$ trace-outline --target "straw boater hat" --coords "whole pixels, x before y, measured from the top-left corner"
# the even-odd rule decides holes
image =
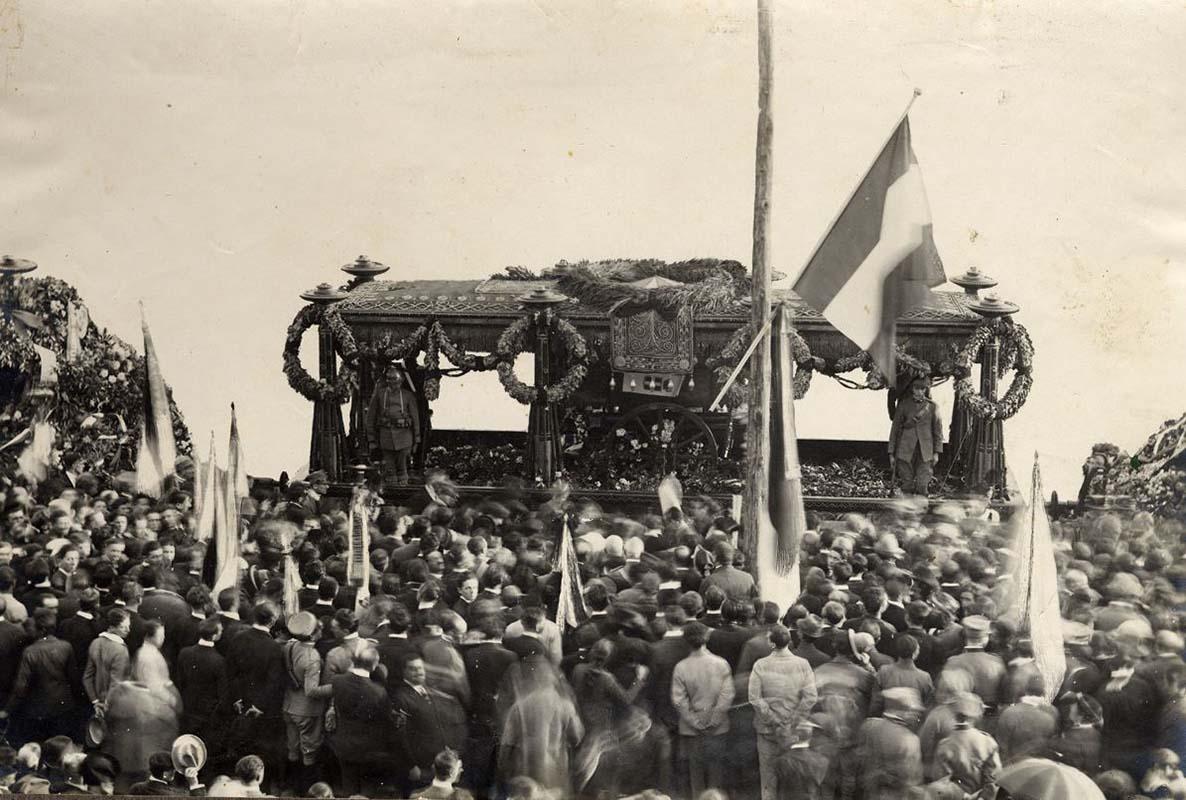
[[[173,743],[171,753],[175,771],[183,775],[187,769],[194,768],[201,770],[205,765],[207,758],[207,748],[203,740],[193,734],[185,734],[178,737]]]

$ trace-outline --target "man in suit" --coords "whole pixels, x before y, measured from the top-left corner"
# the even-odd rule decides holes
[[[501,639],[502,627],[499,620],[488,617],[479,622],[474,632],[482,638],[475,643],[462,646],[462,653],[471,690],[471,700],[469,720],[469,740],[465,755],[466,771],[466,786],[483,796],[493,784],[496,774],[495,758],[500,738],[499,721],[500,684],[508,668],[518,660],[518,656],[502,645]]]
[[[431,782],[432,767],[436,754],[447,748],[459,751],[464,747],[467,734],[464,716],[459,714],[461,707],[444,695],[429,688],[426,684],[427,673],[424,660],[414,657],[405,664],[403,684],[397,688],[392,703],[397,712],[406,718],[405,724],[400,728],[398,741],[408,769],[406,789],[420,788]]]
[[[377,651],[380,663],[387,672],[386,683],[389,693],[393,692],[403,680],[404,666],[409,659],[420,654],[416,646],[409,636],[409,629],[411,625],[411,614],[402,603],[395,602],[387,613],[387,625],[382,627],[383,635],[378,637]]]
[[[15,624],[5,618],[5,610],[6,600],[0,596],[0,707],[7,703],[10,692],[16,677],[21,653],[26,644],[28,636],[25,630],[21,625]]]
[[[114,608],[107,612],[105,620],[107,629],[93,640],[88,648],[83,679],[84,690],[93,707],[100,711],[104,706],[108,691],[113,684],[127,679],[130,673],[130,657],[125,641],[131,629],[130,617],[126,609]]]
[[[374,786],[381,775],[395,773],[395,786],[402,785],[406,767],[401,764],[393,768],[391,746],[397,723],[388,694],[382,685],[370,677],[380,661],[374,646],[361,646],[353,652],[350,670],[331,679],[332,700],[336,716],[336,727],[330,739],[341,769],[340,797],[365,793],[374,796],[406,796],[406,792],[392,793],[387,786]],[[423,674],[423,661],[416,660],[420,667]]]
[[[39,607],[33,613],[33,625],[37,639],[22,652],[15,683],[3,713],[4,718],[15,714],[21,723],[23,741],[41,741],[65,732],[73,738],[81,738],[82,726],[74,687],[78,685],[78,667],[72,646],[54,635],[57,624],[55,611]]]
[[[59,636],[74,648],[77,663],[83,665],[87,663],[88,650],[92,642],[106,627],[98,614],[100,596],[97,589],[89,587],[79,595],[79,610],[72,616],[63,620],[59,625]]]
[[[222,635],[222,624],[218,617],[211,617],[198,625],[198,642],[180,650],[174,676],[176,685],[181,695],[183,710],[181,721],[181,732],[195,734],[206,742],[211,751],[218,752],[222,737],[219,721],[226,717],[228,688],[225,660],[215,647]]]
[[[239,717],[237,735],[231,745],[245,752],[252,751],[263,759],[271,780],[283,779],[285,743],[282,710],[287,677],[281,645],[272,638],[271,630],[278,620],[279,612],[269,601],[261,601],[253,609],[254,624],[237,635],[227,646],[225,655],[229,703]]]
[[[909,395],[899,401],[895,410],[888,443],[889,455],[894,464],[897,486],[904,493],[920,495],[926,495],[933,475],[933,470],[943,450],[943,426],[938,406],[929,397],[929,381],[920,378],[911,383]]]
[[[248,630],[249,626],[242,621],[237,611],[239,592],[235,587],[229,587],[219,592],[217,602],[219,610],[217,615],[222,625],[222,633],[216,644],[218,651],[225,659],[230,644],[241,633]]]

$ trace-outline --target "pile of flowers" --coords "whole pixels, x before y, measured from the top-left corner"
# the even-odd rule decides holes
[[[624,436],[613,447],[619,451],[612,457],[596,456],[570,457],[565,459],[565,476],[575,490],[596,491],[654,491],[665,473],[662,460],[655,456],[656,441]],[[508,477],[527,478],[522,447],[512,444],[491,447],[472,445],[430,447],[425,466],[445,469],[453,480],[462,485],[481,486],[499,485]],[[887,469],[867,459],[852,458],[826,464],[806,464],[802,466],[804,494],[814,496],[889,497],[893,493]],[[743,492],[744,465],[738,461],[724,458],[700,450],[683,456],[674,467],[687,494],[731,494]]]
[[[77,292],[68,283],[52,277],[24,278],[16,282],[14,306],[39,317],[43,327],[24,330],[20,336],[54,351],[58,360],[58,379],[49,419],[57,431],[56,449],[76,451],[109,473],[134,466],[143,409],[144,358],[126,342],[91,323],[81,341],[80,356],[73,362],[65,361],[68,303],[82,304]],[[0,418],[0,445],[27,429],[35,416],[38,399],[28,394]],[[189,455],[191,450],[189,431],[169,392],[175,440],[179,453]],[[19,448],[11,448],[4,454],[16,458]]]

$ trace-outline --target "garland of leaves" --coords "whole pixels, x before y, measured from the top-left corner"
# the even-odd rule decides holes
[[[528,350],[528,331],[531,324],[529,318],[525,317],[515,321],[504,330],[497,343],[496,354],[499,358],[497,369],[500,381],[508,395],[522,404],[528,405],[537,400],[548,403],[560,403],[572,395],[586,378],[588,349],[584,338],[570,322],[561,318],[555,320],[556,330],[563,342],[568,364],[567,371],[558,381],[540,390],[521,381],[514,372],[513,364],[515,356]]]
[[[755,328],[750,324],[737,329],[722,350],[707,359],[706,363],[712,370],[717,386],[723,385],[753,338]],[[809,390],[813,373],[821,360],[813,356],[806,341],[796,330],[791,329],[791,355],[797,367],[792,382],[795,399],[802,399]],[[750,391],[748,378],[743,376],[735,381],[726,393],[725,400],[730,407],[737,408],[748,399]]]
[[[22,334],[11,320],[0,317],[0,368],[12,368],[27,374],[32,374],[37,368],[40,358],[26,335]]]
[[[333,383],[313,378],[300,363],[300,350],[304,332],[315,325],[321,324],[325,317],[325,305],[310,304],[299,311],[288,329],[283,352],[283,371],[291,388],[310,401],[329,401],[341,404],[349,401],[357,382],[357,374],[350,361],[344,361],[341,370]]]
[[[956,367],[960,375],[956,382],[956,395],[963,406],[973,415],[981,419],[1008,419],[1015,415],[1025,403],[1033,383],[1032,375],[1034,348],[1027,330],[1021,325],[1006,317],[999,317],[982,324],[975,329],[957,356]],[[1015,376],[1003,398],[996,401],[987,400],[976,392],[971,379],[972,365],[980,350],[995,337],[1000,337],[1003,349],[1010,353],[1011,364],[1016,370]]]
[[[560,263],[544,273],[543,277],[556,279],[556,290],[580,300],[582,305],[604,311],[616,310],[623,314],[639,310],[655,310],[669,318],[683,306],[688,305],[696,312],[719,311],[735,307],[741,298],[749,294],[748,278],[739,262],[711,259],[697,260],[668,264],[657,260]],[[647,289],[632,285],[635,281],[655,277],[676,281],[676,285]]]

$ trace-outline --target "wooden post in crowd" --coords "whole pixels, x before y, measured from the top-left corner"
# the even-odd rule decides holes
[[[758,0],[758,51],[759,73],[752,262],[752,326],[755,331],[761,331],[771,318],[770,293],[771,277],[766,235],[770,211],[770,196],[772,177],[773,120],[771,110],[773,77],[772,18],[771,0]],[[746,439],[746,477],[743,527],[744,535],[743,546],[747,568],[756,575],[756,564],[758,551],[759,521],[767,506],[770,440],[768,408],[771,394],[771,353],[769,336],[763,336],[750,360],[750,393]]]

